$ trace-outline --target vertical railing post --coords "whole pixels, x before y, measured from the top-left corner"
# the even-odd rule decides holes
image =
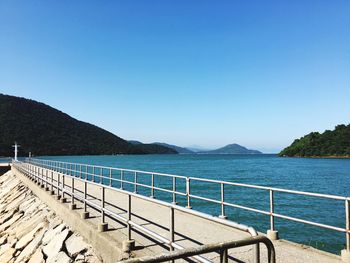
[[[45,189],[46,191],[49,190],[48,185],[48,170],[47,167],[45,172],[46,172],[45,180],[46,178],[45,183]]]
[[[53,170],[51,170],[51,191],[50,192],[52,196],[54,194],[53,185]]]
[[[127,225],[128,235],[128,239],[129,241],[132,240],[131,237],[131,223],[130,225],[131,217],[131,208],[132,210],[131,206],[132,206],[131,200],[131,196],[129,193],[128,198],[128,220]]]
[[[137,172],[134,172],[134,193],[137,193],[137,188],[138,190],[137,183]]]
[[[151,193],[150,197],[153,198],[155,198],[154,187],[154,175],[152,172],[151,177]]]
[[[175,224],[174,215],[175,217],[174,212],[174,208],[172,207],[170,207],[170,225],[169,229],[170,239],[170,251],[174,251],[173,244],[175,240],[175,233],[174,229],[175,227],[174,222]]]
[[[120,189],[123,190],[123,170],[120,170]]]
[[[112,170],[110,167],[109,174],[109,186],[112,186]]]
[[[103,184],[103,169],[101,166],[100,171],[100,183]]]
[[[82,165],[80,163],[79,168],[80,178],[82,178]]]
[[[221,188],[221,216],[220,214],[219,218],[226,219],[227,219],[227,216],[225,214],[225,203],[224,205],[225,199],[225,190],[224,186],[225,187],[224,183],[222,183],[220,184]]]
[[[105,206],[105,188],[102,184],[101,191],[101,222],[98,226],[98,231],[101,232],[105,232],[107,229],[108,225],[105,221],[105,214],[104,210]]]
[[[191,207],[190,192],[190,178],[187,177],[186,180],[186,192],[187,200],[187,204],[186,208],[190,209],[193,207]]]
[[[105,189],[102,185],[101,190],[101,208],[102,206],[101,213],[101,220],[103,224],[105,221],[105,214],[104,210],[105,206]]]
[[[223,249],[221,250],[220,251],[220,263],[227,263],[228,261],[228,251],[227,249]]]
[[[87,186],[87,182],[85,179],[84,184],[84,188],[83,192],[84,196],[84,200],[83,207],[84,205],[84,210],[81,215],[82,220],[83,219],[87,219],[89,216],[89,212],[87,212],[87,190],[88,192]]]
[[[95,177],[94,179],[95,173],[95,166],[93,166],[92,173],[92,181],[95,182]]]
[[[61,173],[57,172],[57,199],[60,199],[60,174]]]
[[[345,208],[346,232],[346,248],[341,251],[341,258],[342,262],[350,262],[350,209],[349,204],[350,206],[350,200],[347,198],[345,201]]]
[[[87,201],[86,203],[87,197],[87,183],[88,182],[84,181],[84,212],[87,212]]]
[[[274,213],[274,192],[271,188],[269,191],[270,199],[270,230],[267,231],[267,237],[272,240],[277,240],[278,238],[278,231],[275,230]]]
[[[127,217],[127,228],[128,236],[127,240],[124,240],[122,244],[122,248],[123,252],[129,252],[133,250],[135,245],[135,240],[132,240],[131,233],[131,223],[130,225],[132,212],[131,209],[132,204],[131,201],[131,196],[132,195],[128,194],[128,200]]]
[[[345,199],[345,207],[346,223],[346,231],[347,229],[346,238],[346,249],[350,254],[350,210],[350,202],[348,198],[346,201]]]
[[[62,174],[62,195],[61,202],[64,203],[66,202],[65,193],[65,176],[66,175]]]
[[[74,177],[71,177],[71,200],[70,209],[72,210],[76,209],[76,206],[74,198],[75,186],[75,181]]]
[[[172,199],[173,199],[172,202],[173,204],[177,204],[176,197],[176,178],[177,177],[173,176],[172,185],[172,189],[173,193],[172,196],[173,194]]]

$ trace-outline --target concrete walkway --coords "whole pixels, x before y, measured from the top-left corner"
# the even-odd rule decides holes
[[[237,240],[249,237],[249,234],[215,222],[205,219],[180,211],[175,211],[175,234],[176,243],[185,247],[193,247],[198,245],[225,241]],[[169,208],[137,197],[132,197],[132,220],[169,239],[170,213]],[[317,250],[311,247],[300,245],[282,240],[274,241],[278,262],[292,263],[297,262],[317,262],[324,263],[341,262],[340,257],[332,254]],[[168,250],[165,245],[155,241],[143,234],[133,231],[132,238],[136,240],[136,247],[131,256],[138,257],[145,255],[157,254]],[[113,190],[106,189],[105,194],[105,199],[107,203],[106,208],[125,217],[128,203],[128,196],[124,193]],[[252,262],[253,250],[252,246],[228,250],[232,262]],[[107,218],[109,230],[109,235],[113,236],[120,242],[127,239],[127,228],[123,223]],[[100,186],[92,184],[88,184],[88,192],[90,201],[100,204],[101,190]],[[100,212],[90,208],[89,211],[92,217],[87,219],[97,226],[101,222]],[[84,188],[84,183],[78,179],[74,179],[75,188],[82,192]],[[267,262],[266,250],[261,244],[261,262]],[[219,255],[215,253],[204,256],[213,261],[219,261]],[[82,213],[83,204],[76,201],[77,209],[71,213]],[[65,176],[65,182],[67,189],[72,185],[72,181],[69,176]],[[47,175],[50,181],[51,170],[42,169],[42,174]],[[52,175],[56,185],[58,176],[58,172],[53,172]],[[70,198],[66,193],[65,197]]]

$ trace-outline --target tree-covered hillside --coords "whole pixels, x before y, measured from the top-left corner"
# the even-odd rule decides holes
[[[339,125],[334,128],[336,129],[332,131],[328,130],[321,134],[317,132],[313,132],[299,139],[296,139],[291,145],[280,152],[279,156],[302,157],[350,157],[350,124],[348,125]]]
[[[142,144],[140,145],[134,145],[111,133],[103,129],[91,124],[77,120],[62,112],[44,104],[35,101],[17,97],[0,94],[0,156],[13,156],[12,144],[16,141],[21,145],[20,152],[22,156],[27,155],[30,151],[35,155],[84,155],[117,154],[138,154],[161,153],[177,153],[172,149],[162,146]]]

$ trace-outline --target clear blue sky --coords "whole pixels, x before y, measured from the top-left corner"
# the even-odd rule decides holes
[[[312,131],[323,131],[341,123],[349,123],[350,109],[350,1],[322,1],[173,1],[162,0],[158,1],[0,1],[0,92],[38,100],[61,110],[78,119],[98,125],[126,139],[134,139],[146,142],[161,141],[185,146],[198,145],[209,148],[236,142],[245,146],[269,152],[275,152],[288,145],[296,138]]]

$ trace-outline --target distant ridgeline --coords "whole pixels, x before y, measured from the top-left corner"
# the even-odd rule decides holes
[[[24,156],[31,152],[35,155],[90,155],[113,154],[162,154],[177,153],[176,151],[165,146],[152,144],[144,144],[134,145],[111,133],[103,129],[91,124],[77,120],[62,112],[42,103],[22,98],[0,94],[0,156],[13,156],[12,144],[16,141],[21,145],[20,151],[20,155]]]
[[[257,150],[251,150],[244,147],[240,145],[236,144],[230,144],[216,150],[206,151],[197,152],[200,154],[261,154],[263,153]]]
[[[165,146],[169,148],[173,149],[179,153],[180,154],[261,154],[263,153],[257,150],[251,150],[238,144],[230,144],[220,148],[213,150],[203,151],[205,150],[199,150],[193,151],[187,148],[181,147],[174,145],[163,143],[158,142],[154,142],[153,144]],[[128,141],[134,145],[138,145],[142,143],[141,142],[134,140]]]
[[[321,134],[317,132],[313,132],[299,139],[297,139],[288,147],[279,153],[280,156],[299,157],[350,157],[350,124],[348,125],[339,125],[334,128],[336,129],[332,131],[328,130]]]

